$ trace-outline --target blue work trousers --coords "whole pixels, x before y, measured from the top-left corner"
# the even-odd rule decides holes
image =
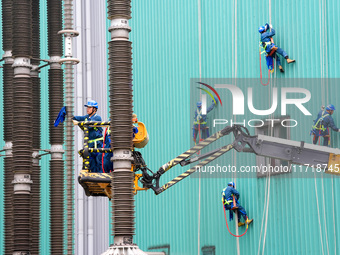
[[[195,142],[197,140],[197,136],[200,129],[201,135],[200,139],[205,139],[209,137],[210,136],[209,133],[209,127],[206,126],[206,124],[202,124],[201,123],[200,128],[198,124],[194,124],[193,127],[193,138]]]
[[[323,136],[323,146],[329,146],[329,136]],[[314,134],[313,140],[313,144],[317,144],[319,137],[319,136]]]
[[[237,209],[233,212],[237,211],[239,222],[241,218],[241,216],[242,216],[246,222],[247,218],[247,213],[245,209],[239,204],[237,204],[238,209]],[[226,204],[225,205],[225,209],[227,210],[231,210],[232,206],[232,202],[230,205]]]
[[[93,172],[102,172],[101,167],[101,163],[100,165],[97,159],[97,155],[101,153],[91,152],[90,155],[90,171]],[[102,141],[98,141],[96,142],[97,148],[102,148],[103,146]],[[89,143],[89,148],[95,148],[95,147],[94,143]]]
[[[281,62],[279,56],[278,57],[277,53],[284,57],[285,58],[289,55],[282,49],[278,47],[278,48],[273,55],[273,56],[276,60],[277,65],[280,66],[281,66]]]

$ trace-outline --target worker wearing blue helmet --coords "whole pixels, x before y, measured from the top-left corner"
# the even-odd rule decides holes
[[[240,205],[238,200],[240,195],[238,191],[235,188],[235,183],[233,182],[229,182],[227,187],[222,191],[222,201],[224,205],[225,210],[229,210],[229,216],[231,221],[233,218],[233,209],[232,211],[233,205],[233,195],[235,198],[237,208],[234,210],[238,212],[238,217],[239,221],[238,226],[242,226],[246,224],[248,225],[254,220],[249,218],[248,219],[246,210]],[[241,218],[243,216],[245,223],[240,222]]]
[[[334,105],[330,104],[324,109],[319,112],[317,118],[314,122],[311,132],[314,135],[313,140],[313,144],[317,144],[320,135],[321,136],[322,136],[324,140],[323,141],[323,146],[330,146],[330,135],[329,128],[330,128],[337,132],[340,132],[340,128],[337,128],[331,115],[334,113],[335,109]]]
[[[83,106],[87,107],[87,114],[83,116],[74,116],[73,119],[77,121],[102,121],[102,119],[97,113],[98,108],[98,104],[95,100],[90,100]],[[102,131],[104,130],[100,127],[89,127],[89,148],[102,148],[103,142],[103,136]],[[90,153],[90,170],[93,172],[100,172],[100,168],[96,161],[96,159],[97,153]]]
[[[258,30],[261,35],[261,40],[260,38],[263,47],[268,55],[269,56],[271,56],[276,59],[278,65],[281,72],[285,72],[281,64],[280,58],[278,57],[276,53],[277,53],[284,57],[286,60],[288,64],[295,62],[295,60],[289,59],[288,54],[281,48],[280,48],[273,43],[272,38],[275,34],[275,30],[271,27],[273,26],[266,23],[265,26],[261,26]],[[271,31],[268,31],[270,27]]]
[[[193,133],[193,138],[195,145],[196,143],[197,135],[199,131],[199,128],[201,131],[201,139],[205,139],[209,137],[209,128],[207,125],[207,114],[202,114],[202,102],[200,101],[198,102],[197,103],[197,107],[194,114]],[[218,101],[216,97],[213,101],[212,99],[212,103],[208,108],[206,113],[208,113],[213,110]]]

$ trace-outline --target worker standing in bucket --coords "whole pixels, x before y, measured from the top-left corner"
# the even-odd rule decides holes
[[[98,104],[95,100],[90,100],[83,106],[87,107],[87,114],[84,116],[75,116],[74,115],[73,120],[80,121],[102,121],[102,119],[97,113],[98,108]],[[103,142],[103,136],[102,131],[104,130],[100,127],[89,127],[89,140],[88,142],[89,148],[102,148]],[[100,172],[100,166],[97,164],[96,157],[98,153],[90,153],[90,168],[91,172]]]
[[[340,132],[340,128],[337,128],[331,115],[334,113],[335,109],[334,105],[331,104],[327,106],[325,110],[321,110],[318,114],[317,119],[316,119],[312,128],[311,133],[312,134],[314,135],[313,140],[313,144],[317,144],[319,137],[322,136],[324,140],[323,141],[323,146],[327,146],[330,147],[330,134],[329,127],[335,131]]]
[[[273,43],[272,38],[275,34],[275,30],[271,27],[273,26],[267,23],[263,26],[259,27],[258,31],[261,35],[261,40],[260,38],[263,47],[268,55],[276,59],[277,63],[281,72],[285,72],[281,64],[280,58],[278,57],[276,53],[277,53],[284,57],[286,60],[288,64],[295,62],[295,60],[289,59],[288,54],[281,48],[280,48]],[[268,31],[270,27],[271,31]]]
[[[218,101],[215,97],[213,101],[212,99],[212,104],[208,107],[205,114],[202,113],[202,103],[201,101],[197,102],[197,107],[194,114],[193,133],[193,140],[196,145],[197,135],[201,135],[200,139],[202,140],[207,138],[210,136],[209,133],[209,128],[207,125],[207,114],[214,109],[214,108]],[[198,133],[201,132],[201,134]]]
[[[239,222],[238,225],[239,227],[245,225],[245,224],[250,225],[248,224],[252,223],[253,219],[248,219],[246,210],[239,204],[238,200],[240,195],[238,191],[235,188],[235,183],[233,182],[229,182],[227,187],[222,191],[222,201],[224,205],[225,210],[229,210],[229,217],[231,221],[233,218],[233,211],[237,211],[239,221],[240,220],[242,215],[243,219],[244,217],[245,223]],[[233,200],[233,196],[235,199],[235,205],[233,201]]]

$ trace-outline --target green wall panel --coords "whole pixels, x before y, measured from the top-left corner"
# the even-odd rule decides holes
[[[131,39],[133,43],[133,68],[134,110],[138,115],[139,120],[146,124],[150,138],[149,144],[141,151],[150,169],[156,171],[163,164],[191,147],[192,126],[190,104],[190,84],[192,78],[199,78],[199,22],[201,22],[201,52],[202,78],[255,78],[252,86],[256,91],[256,107],[265,109],[270,103],[269,96],[273,87],[280,88],[295,84],[282,78],[339,78],[340,72],[337,66],[339,53],[338,40],[339,14],[340,4],[337,0],[269,1],[180,0],[145,0],[132,2]],[[337,254],[340,241],[339,213],[340,207],[338,196],[340,191],[338,178],[296,179],[271,177],[266,236],[264,211],[266,191],[269,178],[237,178],[237,187],[241,194],[241,202],[255,221],[246,235],[239,239],[240,254]],[[188,178],[158,196],[151,191],[141,192],[136,196],[136,243],[145,251],[152,246],[171,244],[171,254],[197,254],[203,246],[216,245],[216,254],[237,254],[237,240],[227,233],[219,195],[231,176],[223,178],[201,178],[201,194],[199,194],[199,178]],[[298,62],[289,66],[284,62],[285,74],[275,72],[274,77],[279,78],[266,87],[259,84],[259,55],[258,51],[259,35],[256,29],[269,20],[270,10],[273,25],[277,32],[274,41]],[[292,130],[291,139],[310,141],[309,130],[313,120],[321,105],[332,103],[336,105],[339,93],[338,80],[320,80],[310,81],[304,85],[312,93],[312,99],[306,106],[314,115],[309,117],[301,116],[298,110],[291,108],[289,114],[300,121],[300,129]],[[49,248],[49,191],[48,156],[41,160],[42,170],[42,252],[47,252]],[[42,148],[48,148],[48,108],[47,67],[42,72]],[[216,162],[238,165],[254,164],[255,156],[228,153]],[[222,115],[232,119],[231,96],[226,93],[222,95],[223,107],[219,106],[211,114],[211,118]],[[161,178],[161,183],[167,182],[188,168],[175,167]],[[41,0],[41,34],[46,34],[46,2]],[[46,36],[41,38],[42,58],[47,58]],[[339,148],[339,136],[332,132],[332,145]],[[244,92],[248,84],[237,79],[237,84]],[[0,246],[3,247],[3,228],[1,223],[0,232]],[[0,216],[3,220],[3,196],[0,200]],[[334,117],[336,123],[340,123],[340,114],[336,110]],[[263,77],[266,81],[267,73],[262,58]],[[245,118],[255,118],[252,114],[246,112]],[[231,222],[231,231],[235,233],[235,223]],[[0,98],[0,112],[2,112],[2,92]],[[200,2],[201,16],[197,16]],[[201,208],[197,206],[201,195]],[[4,126],[0,125],[0,132],[3,133]],[[220,128],[210,128],[212,133]],[[197,240],[200,233],[200,248]],[[5,144],[0,140],[1,149]],[[237,117],[237,122],[243,118]]]
[[[336,104],[339,93],[338,80],[316,80],[315,78],[340,78],[335,64],[339,50],[336,30],[339,25],[339,18],[335,11],[339,9],[338,1],[271,1],[272,23],[277,33],[274,39],[277,44],[288,52],[289,56],[297,60],[295,64],[288,65],[284,62],[285,74],[276,71],[270,85],[265,87],[260,84],[258,27],[269,21],[270,7],[269,1],[201,1],[201,17],[198,16],[198,1],[149,1],[136,1],[132,2],[131,38],[133,42],[134,94],[134,108],[140,120],[146,123],[151,141],[142,152],[150,169],[155,171],[163,164],[191,147],[190,88],[190,78],[199,78],[199,43],[198,22],[201,21],[202,63],[202,78],[256,78],[252,80],[230,80],[239,86],[245,94],[248,85],[254,88],[254,103],[257,109],[268,109],[271,103],[269,97],[274,87],[304,87],[311,92],[312,98],[305,106],[314,116],[305,116],[296,108],[288,106],[288,114],[299,121],[299,127],[291,130],[291,139],[312,142],[309,133],[312,122],[321,106],[330,103]],[[246,235],[239,239],[240,254],[319,254],[324,253],[337,254],[339,239],[338,217],[339,205],[337,199],[339,181],[337,177],[315,178],[271,177],[267,224],[265,232],[266,218],[263,213],[269,178],[237,178],[237,186],[241,194],[241,202],[255,221]],[[136,198],[136,243],[145,251],[152,246],[171,244],[171,254],[198,254],[198,233],[199,209],[198,178],[188,178],[156,197],[151,191],[138,194]],[[220,193],[232,176],[228,175],[220,178],[201,178],[200,250],[203,246],[216,245],[216,254],[237,254],[237,241],[227,231],[220,201]],[[227,162],[239,166],[255,164],[255,156],[230,153],[216,161],[220,164]],[[210,118],[225,116],[232,120],[232,99],[229,93],[222,93],[223,107],[219,106],[211,114]],[[165,183],[188,168],[177,167],[163,175],[161,183]],[[235,121],[257,117],[246,110],[245,116],[236,116]],[[339,147],[339,136],[332,131],[332,146]],[[262,67],[264,82],[268,76],[262,55]],[[288,80],[283,78],[314,78],[313,80]],[[333,116],[337,124],[340,119],[340,114],[336,111]],[[280,106],[272,117],[280,116]],[[235,223],[231,222],[231,231],[235,233]],[[220,128],[211,128],[211,134]],[[316,203],[317,194],[319,209]]]

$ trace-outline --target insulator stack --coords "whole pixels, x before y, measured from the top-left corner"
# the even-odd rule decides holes
[[[64,30],[62,31],[65,37],[65,99],[65,104],[67,108],[67,116],[65,125],[66,127],[66,147],[65,151],[66,157],[66,188],[67,218],[66,216],[67,224],[67,254],[74,254],[74,233],[73,235],[74,229],[74,128],[72,123],[71,118],[74,114],[74,92],[73,69],[73,65],[75,62],[70,60],[74,58],[73,57],[73,46],[72,48],[73,37],[79,35],[73,28],[73,0],[64,0]]]
[[[62,35],[57,33],[62,29],[62,1],[47,0],[48,31],[48,55],[50,56],[49,83],[49,128],[50,134],[49,138],[51,146],[50,175],[50,215],[51,237],[50,254],[64,254],[64,183],[64,163],[62,155],[63,153],[64,127],[63,123],[60,123],[58,127],[54,127],[54,119],[58,116],[59,112],[64,105],[63,82],[63,71],[61,68],[60,60],[63,53],[63,40]]]
[[[32,91],[32,82],[30,76],[30,68],[31,70],[30,60],[32,52],[32,23],[31,0],[12,0],[12,21],[13,25],[12,42],[13,43],[12,54],[14,58],[13,69],[14,67],[13,90],[13,112],[15,112],[15,135],[13,135],[13,151],[12,149],[13,161],[12,169],[13,175],[13,237],[13,254],[30,254],[31,249],[32,237],[31,230],[32,226],[31,217],[31,186],[33,139],[33,131],[32,120],[33,116]]]
[[[12,63],[10,64],[4,64],[3,67],[3,91],[4,99],[3,97],[4,113],[4,140],[7,141],[12,141],[13,119],[13,78],[14,74],[13,72]]]
[[[115,19],[131,19],[131,1],[129,0],[128,1],[124,0],[109,0],[108,3],[108,19],[112,20]]]
[[[5,62],[3,65],[3,117],[4,137],[6,153],[6,157],[4,159],[4,228],[4,249],[5,255],[9,254],[13,254],[13,207],[12,209],[13,201],[13,186],[12,182],[13,178],[12,166],[13,162],[12,155],[12,146],[13,114],[13,77],[14,75],[12,66],[13,62],[11,53],[12,49],[12,34],[13,30],[12,15],[12,0],[2,0],[2,40],[3,50],[5,53],[3,56]]]
[[[132,53],[131,42],[127,41],[111,41],[109,44],[110,91],[110,101],[111,135],[112,136],[111,143],[112,149],[132,149],[133,145],[132,138],[132,115],[133,111],[132,100]]]
[[[49,137],[51,145],[56,144],[63,144],[64,136],[63,123],[60,123],[58,127],[54,127],[54,123],[56,116],[58,116],[59,112],[63,106],[63,91],[64,93],[63,84],[63,69],[51,69],[48,71],[49,85],[49,124],[50,132]]]
[[[13,32],[12,36],[13,40],[13,47],[12,51],[13,57],[23,57],[30,58],[32,53],[32,45],[31,41],[32,35],[32,21],[31,4],[32,0],[12,0],[13,7],[12,12],[13,13],[12,17],[13,21]]]
[[[40,64],[40,0],[33,0],[32,3],[32,58],[31,63],[33,67],[31,71],[31,77],[33,89],[32,97],[34,114],[32,119],[33,121],[33,154],[35,155],[33,159],[33,168],[31,177],[33,182],[31,191],[32,197],[31,211],[32,229],[32,233],[31,254],[39,254],[40,250],[40,222],[41,212],[40,214],[41,206],[41,195],[40,191],[41,187],[41,168],[39,162],[39,151],[41,147],[41,85],[38,67]]]
[[[144,254],[133,242],[133,236],[135,233],[135,217],[133,187],[134,173],[131,169],[133,142],[132,127],[133,129],[132,116],[133,111],[132,98],[132,44],[129,40],[129,33],[131,29],[128,24],[128,21],[131,17],[131,1],[123,0],[108,0],[108,17],[111,21],[111,25],[109,29],[111,36],[111,40],[109,43],[109,70],[110,114],[111,121],[110,125],[111,131],[111,147],[113,150],[113,155],[112,159],[114,166],[114,170],[111,181],[112,193],[112,215],[114,242],[104,254],[106,255],[121,254],[125,254],[125,249],[127,249],[133,254]]]

